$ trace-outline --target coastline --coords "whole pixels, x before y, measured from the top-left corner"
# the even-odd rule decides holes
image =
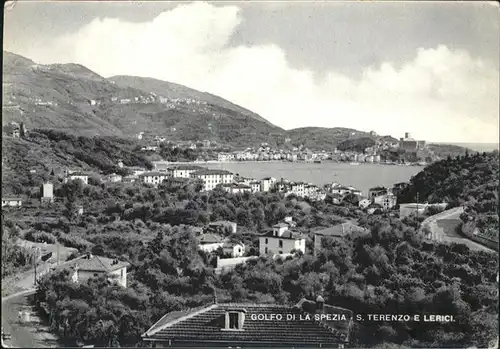
[[[183,161],[179,162],[161,161],[152,161],[153,165],[167,165],[165,166],[174,165],[186,165],[193,164],[191,165],[214,164],[229,164],[262,163],[285,163],[314,164],[318,165],[322,163],[329,163],[348,164],[352,166],[365,165],[373,165],[396,166],[416,166],[423,167],[429,165],[411,164],[400,164],[396,163],[376,162],[362,162],[354,164],[350,164],[352,163],[347,161],[323,160],[322,159],[321,163],[316,163],[313,161],[299,161],[277,160],[246,160],[242,161],[234,160],[221,161],[215,160],[210,160],[208,161]]]

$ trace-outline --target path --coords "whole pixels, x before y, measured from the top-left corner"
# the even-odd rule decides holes
[[[59,347],[58,341],[56,336],[50,332],[45,320],[40,318],[38,311],[33,307],[33,299],[35,292],[35,270],[31,269],[20,274],[6,278],[2,281],[2,327],[5,332],[11,335],[11,338],[1,344],[10,347],[18,347],[22,348],[37,347]],[[48,272],[53,264],[53,257],[45,262],[40,262],[37,266],[37,276],[40,276]],[[29,321],[23,322],[19,320],[19,311],[29,312]],[[65,257],[75,250],[61,247],[59,252]],[[55,245],[43,245],[44,248],[54,248]],[[28,243],[29,248],[38,244],[32,245]],[[61,265],[67,262],[58,264]]]
[[[491,252],[495,252],[495,251],[487,247],[460,235],[456,231],[461,222],[460,216],[463,212],[463,207],[456,207],[427,218],[422,224],[422,228],[428,227],[431,233],[430,239],[439,242],[458,243],[467,245],[471,250],[478,250]]]
[[[49,329],[44,320],[40,318],[37,311],[32,304],[35,290],[31,289],[6,297],[2,299],[2,327],[5,332],[11,334],[11,339],[4,343],[10,347],[25,348],[38,348],[59,347],[58,341],[56,336],[50,333]],[[20,311],[29,313],[29,321],[20,321],[19,316]]]

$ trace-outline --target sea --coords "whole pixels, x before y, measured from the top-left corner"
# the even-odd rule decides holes
[[[259,179],[266,177],[273,177],[279,179],[284,178],[294,181],[302,181],[314,184],[320,186],[330,183],[335,182],[345,185],[351,185],[362,191],[364,195],[368,195],[368,189],[378,186],[392,187],[395,183],[406,182],[413,176],[422,170],[423,166],[411,166],[372,164],[361,163],[358,165],[353,165],[349,163],[343,163],[325,160],[320,163],[304,162],[267,161],[257,162],[222,162],[196,163],[196,165],[211,169],[220,169],[227,170],[244,177]],[[173,165],[173,163],[157,162],[155,168],[160,169]]]
[[[479,152],[490,152],[495,150],[499,150],[499,143],[458,143],[434,142],[430,142],[428,143],[439,144],[449,144],[458,146],[470,149],[471,150]]]

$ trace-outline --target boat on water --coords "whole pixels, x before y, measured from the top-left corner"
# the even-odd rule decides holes
[[[314,163],[321,164],[322,163],[321,160],[315,160]]]
[[[358,165],[361,163],[357,162],[351,162],[350,165]]]

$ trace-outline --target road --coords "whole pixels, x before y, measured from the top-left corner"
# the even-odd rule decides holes
[[[11,334],[11,339],[2,344],[11,347],[29,348],[30,347],[59,347],[56,336],[50,333],[45,319],[41,319],[37,311],[33,305],[33,299],[35,291],[35,270],[31,269],[18,275],[6,278],[2,280],[2,327],[5,332]],[[37,275],[38,277],[48,272],[57,258],[54,253],[54,257],[45,262],[40,262],[37,266]],[[77,250],[60,246],[59,251],[61,260],[65,260],[68,255]],[[47,252],[46,248],[51,252],[57,251],[57,245],[51,245],[43,244],[42,249],[43,253]],[[19,321],[19,312],[25,312],[29,313],[29,321]],[[28,248],[35,247],[39,247],[37,243],[28,243],[21,241]]]
[[[35,290],[31,289],[11,295],[2,299],[2,326],[4,331],[11,334],[11,339],[7,340],[5,344],[10,347],[25,348],[40,348],[59,347],[57,337],[50,333],[45,320],[41,319],[36,310],[32,304]],[[19,320],[19,314],[20,311],[29,313],[29,319]]]
[[[461,224],[460,216],[463,211],[462,206],[444,211],[436,215],[427,218],[422,224],[422,228],[428,227],[431,233],[430,239],[438,242],[459,243],[467,245],[472,250],[478,250],[492,252],[497,252],[489,248],[460,235],[456,231],[457,227]]]

